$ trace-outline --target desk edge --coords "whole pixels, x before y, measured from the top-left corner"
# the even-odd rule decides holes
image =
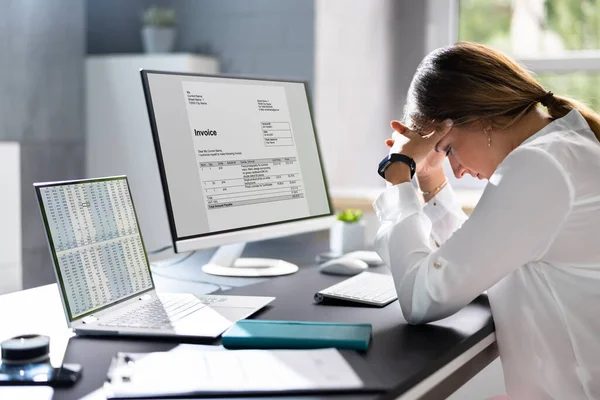
[[[397,396],[394,396],[395,399],[400,400],[417,399],[424,396],[438,385],[446,380],[452,374],[490,346],[496,342],[496,336],[495,332],[492,332],[467,351],[454,359],[407,391]]]

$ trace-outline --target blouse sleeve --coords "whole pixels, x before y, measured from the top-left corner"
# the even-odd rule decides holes
[[[429,244],[432,222],[424,213],[418,198],[410,183],[405,183],[388,188],[375,200],[374,207],[381,224],[375,242],[377,251],[391,271],[405,319],[412,324],[423,323],[444,318],[456,312],[511,272],[544,254],[571,209],[573,190],[562,166],[549,154],[537,148],[528,147],[515,149],[498,168],[490,180],[475,210],[456,232],[438,249],[433,250]]]
[[[467,215],[463,211],[459,200],[450,184],[447,184],[439,193],[424,206],[423,211],[431,221],[432,225],[431,235],[433,239],[438,245],[442,245],[467,219]]]

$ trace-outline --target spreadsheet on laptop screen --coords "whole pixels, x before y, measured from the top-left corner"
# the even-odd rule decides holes
[[[73,319],[153,287],[152,281],[144,248],[126,178],[120,178],[97,181],[89,181],[70,184],[60,184],[39,188],[45,218],[59,274],[59,282],[66,296],[69,310]]]

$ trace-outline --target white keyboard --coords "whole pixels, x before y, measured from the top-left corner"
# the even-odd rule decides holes
[[[328,298],[348,301],[382,307],[396,300],[397,296],[392,276],[369,272],[363,272],[361,273],[320,291],[315,294],[314,298],[317,303],[321,303]]]

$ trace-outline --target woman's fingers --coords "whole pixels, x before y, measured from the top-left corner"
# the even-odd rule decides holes
[[[409,129],[403,124],[400,121],[394,120],[392,122],[391,120],[390,126],[397,132],[402,134],[405,131]]]
[[[453,125],[452,121],[448,119],[439,124],[434,131],[426,135],[422,135],[410,129],[398,121],[392,121],[390,124],[394,131],[391,138],[387,139],[384,143],[390,148],[389,153],[401,153],[413,158],[418,165],[425,160],[428,156],[434,150],[434,146],[451,130]]]
[[[410,129],[399,121],[395,120],[391,121],[390,125],[395,131],[404,136],[411,139],[420,135]]]
[[[404,144],[408,143],[410,139],[408,137],[396,130],[392,131],[392,138],[386,139],[385,144],[389,149],[390,147],[390,152],[399,152]],[[401,128],[400,131],[404,131]]]

